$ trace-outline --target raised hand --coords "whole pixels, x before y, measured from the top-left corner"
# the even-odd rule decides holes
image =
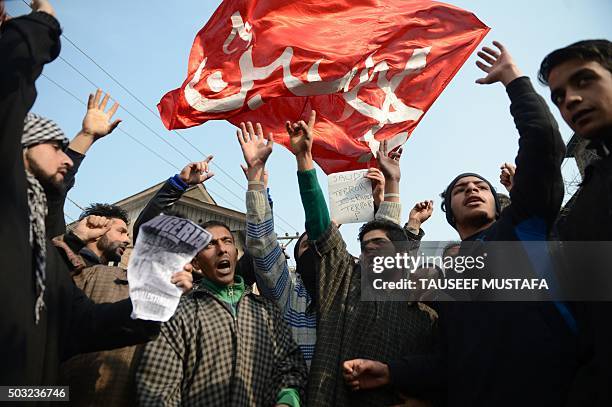
[[[388,367],[386,364],[376,361],[364,359],[355,359],[353,360],[345,361],[342,366],[343,370],[343,376],[347,385],[352,391],[371,389],[377,388],[386,385],[390,382],[390,376]]]
[[[116,101],[111,108],[105,112],[106,107],[111,94],[103,94],[102,90],[98,89],[95,94],[95,96],[90,94],[88,99],[87,112],[83,120],[81,132],[91,136],[96,140],[109,134],[121,123],[120,119],[112,121],[113,116],[119,107],[119,105]]]
[[[409,214],[408,224],[407,225],[410,230],[415,230],[417,234],[422,224],[430,218],[433,212],[433,200],[428,200],[426,201],[418,202],[411,210]]]
[[[72,232],[86,245],[90,243],[95,242],[110,230],[112,221],[106,217],[94,215],[90,215],[80,220]]]
[[[503,45],[497,41],[493,41],[493,45],[499,49],[499,52],[489,47],[484,47],[477,54],[482,60],[476,61],[476,65],[488,75],[475,81],[479,84],[491,84],[497,82],[501,82],[505,87],[515,79],[523,75],[514,62],[511,55]]]
[[[286,122],[286,129],[290,139],[291,151],[297,156],[303,155],[311,153],[313,141],[313,131],[316,120],[316,113],[313,109],[312,111],[307,125],[302,119],[296,123]]]
[[[387,181],[395,181],[399,182],[401,177],[400,164],[399,160],[404,149],[400,148],[396,151],[387,152],[387,140],[383,140],[380,144],[376,157],[379,167]]]
[[[367,172],[363,177],[370,179],[372,183],[372,192],[374,203],[374,207],[377,208],[381,205],[380,204],[384,199],[385,182],[385,178],[381,170],[377,168],[369,168]]]
[[[54,8],[51,5],[48,0],[32,0],[30,7],[31,7],[33,11],[45,12],[55,17],[56,15]]]
[[[240,130],[237,131],[237,137],[240,144],[247,167],[248,168],[254,168],[263,169],[273,149],[274,141],[273,135],[269,134],[267,138],[265,137],[260,123],[256,123],[254,128],[251,122],[250,122],[240,124]]]
[[[516,169],[515,165],[509,163],[505,163],[500,166],[501,171],[500,176],[500,183],[505,187],[508,192],[510,192],[513,186],[513,180]]]
[[[191,186],[199,184],[204,182],[214,176],[214,172],[210,171],[210,163],[213,159],[213,155],[209,155],[205,160],[199,162],[195,162],[191,163],[184,167],[179,175],[180,179],[187,184]]]

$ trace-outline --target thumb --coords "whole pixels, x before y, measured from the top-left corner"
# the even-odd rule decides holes
[[[271,148],[273,148],[274,144],[274,135],[271,133],[269,133],[268,137],[268,141],[267,145]]]
[[[112,123],[110,127],[110,131],[109,133],[115,130],[122,121],[121,119],[117,119]]]

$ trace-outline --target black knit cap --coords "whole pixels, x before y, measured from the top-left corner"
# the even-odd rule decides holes
[[[495,217],[497,219],[499,218],[501,211],[501,205],[496,191],[492,184],[485,178],[478,174],[474,173],[462,173],[454,178],[444,191],[443,196],[443,201],[441,204],[441,208],[444,213],[445,211],[446,218],[449,224],[454,228],[456,228],[456,222],[453,214],[451,208],[451,192],[456,183],[462,178],[471,176],[476,177],[486,182],[488,185],[494,198],[496,210]]]

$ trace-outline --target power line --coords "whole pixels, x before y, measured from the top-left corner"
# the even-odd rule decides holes
[[[191,158],[186,155],[172,144],[165,138],[153,129],[129,110],[120,104],[121,109],[125,111],[125,112],[153,134],[164,143],[169,146],[180,155],[188,162],[194,162]],[[61,56],[59,58],[89,83],[97,89],[102,88],[90,79],[71,63]],[[243,202],[243,199],[237,195],[222,182],[212,177],[211,181],[217,183],[232,195],[237,198],[239,202]],[[135,141],[152,152],[152,150],[138,140],[137,140],[132,137]],[[237,205],[233,204],[229,204],[233,207],[240,211]],[[173,165],[172,166],[180,172],[180,169]],[[161,158],[158,153],[154,152],[157,156]],[[227,198],[222,200],[227,203]],[[116,99],[112,98],[110,99],[116,102]],[[161,159],[167,162],[164,158]]]
[[[170,147],[185,159],[191,163],[191,159],[180,150],[169,142],[167,139],[162,136],[149,126],[137,117],[130,111],[124,107],[125,106],[120,105],[121,109],[125,111],[128,115],[132,117],[163,142]],[[61,60],[97,89],[101,89],[101,87],[97,84],[92,81],[78,69],[64,58],[60,56],[59,59]],[[114,98],[113,101],[117,101]]]
[[[154,111],[137,96],[126,87],[109,72],[99,64],[64,33],[63,32],[62,36],[77,50],[97,67],[113,81],[155,117],[159,119],[159,113]],[[149,126],[133,114],[127,109],[121,105],[122,109],[126,111],[129,115],[150,131],[189,162],[193,161]],[[61,56],[59,58],[88,82],[96,88],[101,88],[91,80],[73,65]],[[235,184],[244,191],[247,189],[218,164],[214,162],[210,164],[217,168]],[[177,130],[173,130],[181,139],[199,153],[201,157],[208,156],[190,142]],[[216,182],[241,202],[243,202],[243,197],[238,196],[234,191],[230,189],[223,183],[217,179],[213,178],[210,180]],[[274,213],[274,216],[286,224],[291,229],[298,230],[293,225],[279,215]],[[21,1],[29,7],[31,6],[24,0]],[[278,225],[283,231],[288,232],[284,228]],[[137,141],[140,144],[144,146],[141,142]]]
[[[147,150],[153,154],[158,158],[171,167],[179,171],[178,167],[170,162],[161,155],[136,138],[120,127],[116,129],[121,132]],[[49,81],[69,95],[74,99],[81,104],[86,106],[87,104],[84,102],[77,96],[58,83],[48,76],[44,74],[40,75]]]
[[[159,113],[154,111],[137,96],[126,87],[109,72],[98,63],[65,34],[61,35],[78,51],[89,60],[121,88],[157,119],[160,119]],[[189,161],[192,161],[167,141],[160,135],[129,111],[125,107],[121,106],[127,113],[158,137]],[[240,183],[228,172],[215,162],[211,162],[212,166],[218,169],[225,175],[235,184],[244,191],[246,191],[244,185]],[[171,130],[176,134],[186,143],[196,151],[202,158],[208,155],[204,153],[187,139],[184,135],[177,130]],[[62,57],[59,58],[67,64],[86,80],[96,88],[100,88],[75,67]],[[211,179],[217,182],[232,195],[241,201],[244,199],[237,195],[223,183],[213,178]],[[291,229],[298,230],[293,226],[279,215],[273,215],[285,223]]]
[[[70,198],[71,197],[66,196],[66,199],[82,211],[85,211],[85,209],[80,205]]]
[[[134,141],[153,154],[167,164],[176,170],[180,172],[180,169],[173,164],[168,161],[162,156],[121,128],[116,128],[125,134]],[[48,80],[75,100],[82,105],[87,105],[81,99],[54,80],[46,75],[42,74],[43,77]],[[234,208],[240,212],[239,208],[229,202],[225,199],[218,195],[219,200],[222,201],[225,205],[230,206]],[[75,202],[67,198],[76,206],[82,210],[83,208]]]

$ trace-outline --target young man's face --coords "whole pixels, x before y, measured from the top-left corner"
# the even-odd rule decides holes
[[[395,247],[383,229],[377,229],[376,230],[372,230],[364,234],[361,243],[361,254],[360,258],[365,268],[370,268],[372,265],[373,258],[377,256],[394,256],[395,252]]]
[[[106,261],[119,262],[130,242],[127,225],[122,219],[113,218],[111,221],[111,227],[107,233],[99,240],[95,243],[98,249]]]
[[[231,232],[224,227],[220,226],[212,226],[205,229],[212,234],[212,239],[208,245],[197,254],[196,259],[197,264],[206,278],[215,283],[222,285],[233,284],[238,252]]]
[[[64,178],[69,169],[73,166],[72,160],[64,153],[61,143],[57,142],[46,142],[29,147],[24,150],[24,162],[25,168],[29,170],[39,181],[44,186],[51,186],[56,188],[60,187],[63,183]]]
[[[451,190],[451,209],[457,225],[483,226],[487,223],[495,220],[495,200],[488,183],[478,177],[468,176],[459,179]]]
[[[551,90],[551,98],[559,110],[566,123],[581,137],[590,138],[608,134],[612,131],[612,73],[597,62],[575,59],[564,62],[552,69],[547,80]]]

